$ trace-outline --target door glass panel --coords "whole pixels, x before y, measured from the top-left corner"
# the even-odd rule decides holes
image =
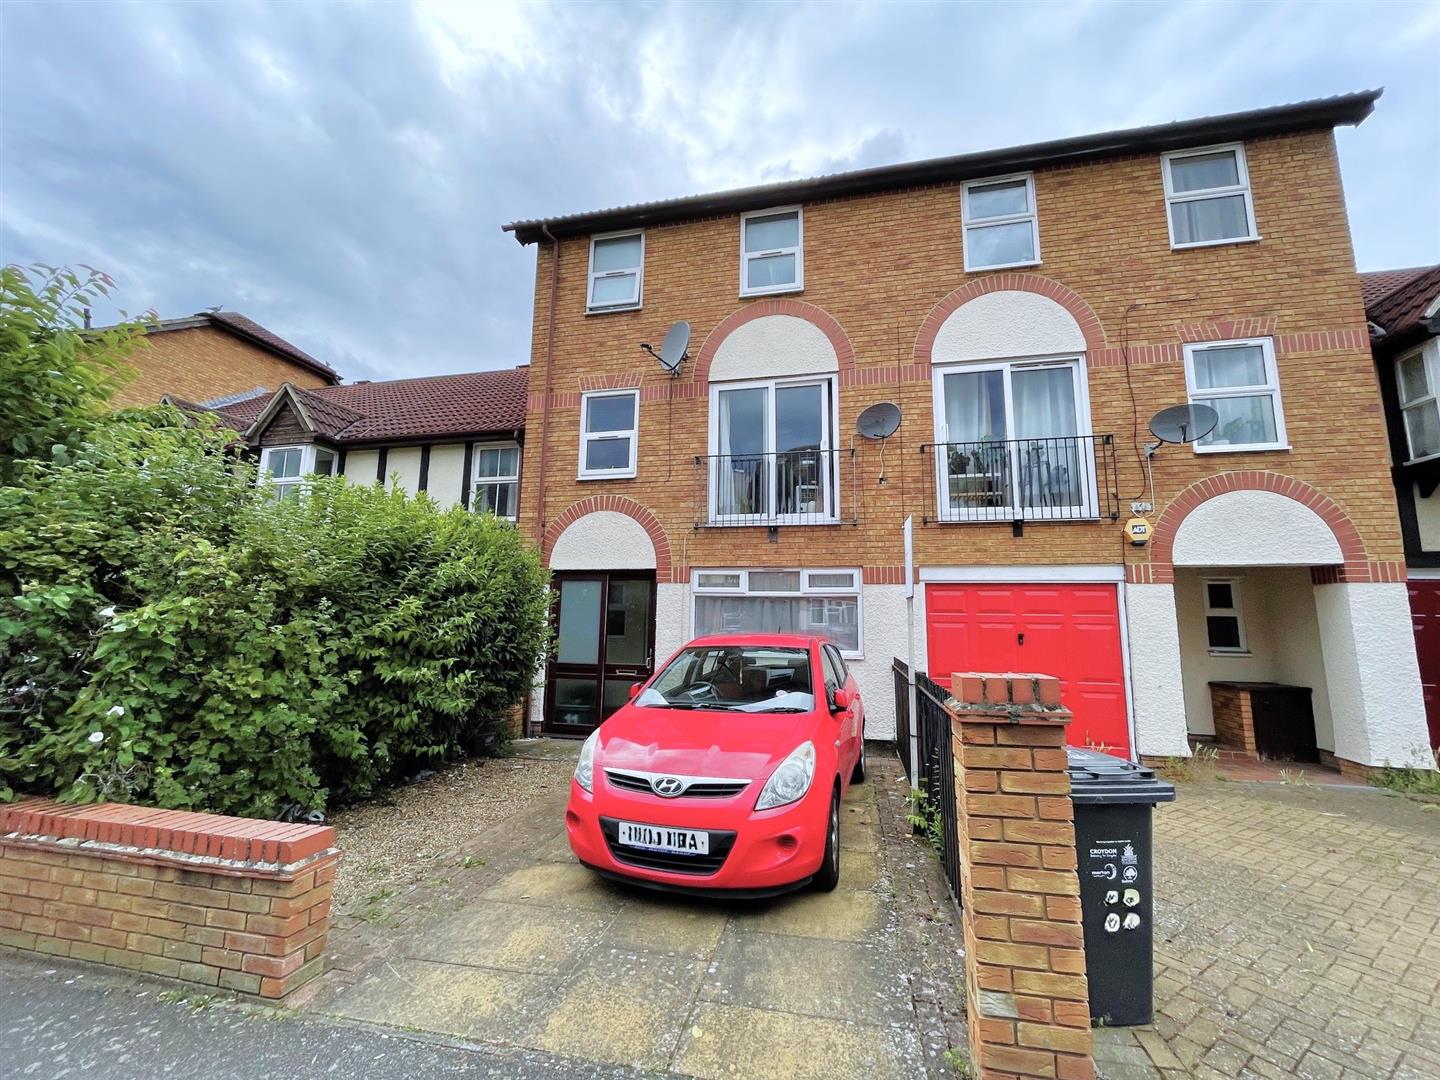
[[[1018,368],[1012,371],[1013,410],[1017,437],[1024,440],[1015,446],[1019,504],[1026,507],[1065,507],[1081,505],[1084,486],[1079,441],[1073,438],[1077,431],[1073,368]]]
[[[943,386],[948,445],[944,464],[948,504],[952,513],[1005,504],[1008,484],[1009,455],[1001,441],[1006,438],[1004,390],[1004,373],[999,370],[952,372],[945,376]]]
[[[603,693],[603,703],[601,720],[606,719],[616,711],[629,700],[629,689],[635,682],[642,681],[635,678],[605,679]]]
[[[560,584],[560,610],[558,624],[556,662],[564,664],[594,664],[598,662],[599,648],[600,608],[602,585],[599,581],[577,580],[562,580]]]
[[[763,514],[767,511],[768,471],[764,457],[768,421],[767,410],[767,390],[762,387],[721,391],[718,396],[718,459],[715,464],[717,513],[722,516]]]
[[[643,667],[647,660],[647,642],[650,619],[650,602],[651,588],[648,581],[622,580],[612,579],[609,586],[606,614],[606,667],[623,666]],[[609,687],[608,683],[606,692],[608,704]]]
[[[593,678],[569,678],[562,677],[554,679],[554,723],[558,725],[584,727],[594,727],[602,717],[597,715],[597,700],[598,682]]]
[[[776,425],[776,488],[779,514],[821,514],[826,508],[826,463],[822,451],[827,445],[823,388],[819,385],[779,387],[775,393]]]

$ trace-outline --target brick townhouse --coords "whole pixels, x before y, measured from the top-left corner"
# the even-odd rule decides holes
[[[1385,431],[1342,195],[1333,127],[1362,122],[1380,95],[1368,92],[1237,114],[512,224],[505,227],[538,251],[520,526],[538,539],[555,580],[557,650],[532,703],[532,724],[554,734],[582,734],[625,700],[628,687],[692,635],[719,629],[818,630],[836,639],[864,689],[869,736],[894,734],[891,658],[907,653],[902,520],[913,518],[919,664],[944,685],[956,669],[1044,671],[1062,678],[1075,740],[1144,755],[1186,755],[1190,738],[1214,738],[1243,750],[1317,756],[1352,769],[1415,759],[1426,732]],[[1189,402],[1213,406],[1220,424],[1196,445],[1164,445],[1147,458],[1148,422],[1159,409]],[[694,329],[688,353],[673,374],[644,351],[682,320]],[[861,411],[886,401],[898,407],[899,429],[882,441],[856,433]],[[1150,525],[1148,543],[1134,546],[1124,530],[1135,502]]]
[[[163,320],[150,324],[127,363],[136,375],[116,394],[115,403],[122,406],[150,404],[164,396],[180,401],[211,404],[273,391],[287,382],[304,389],[338,385],[341,376],[329,365],[319,360],[242,314],[216,309],[181,318]]]

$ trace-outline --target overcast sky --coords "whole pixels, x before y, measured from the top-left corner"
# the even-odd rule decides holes
[[[1367,123],[1338,134],[1359,267],[1372,269],[1440,262],[1440,2],[1236,4],[647,4],[33,3],[0,4],[0,261],[94,264],[117,278],[119,307],[174,317],[216,305],[246,313],[355,380],[510,366],[528,359],[534,253],[499,231],[505,221],[1226,112],[1384,85],[1386,94]]]

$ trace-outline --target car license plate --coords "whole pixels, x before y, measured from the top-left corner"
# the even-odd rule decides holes
[[[620,844],[630,847],[670,853],[696,855],[708,855],[708,832],[647,825],[622,821],[618,823]]]

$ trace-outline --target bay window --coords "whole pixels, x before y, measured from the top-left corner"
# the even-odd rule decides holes
[[[815,523],[834,521],[837,515],[836,464],[833,443],[835,399],[833,378],[809,378],[717,384],[711,386],[711,454],[709,458],[709,514],[712,524]]]
[[[861,575],[859,569],[723,569],[695,571],[692,581],[694,635],[728,633],[783,633],[816,634],[832,639],[848,659],[861,656]]]
[[[1406,435],[1409,461],[1416,461],[1440,455],[1440,398],[1440,339],[1432,339],[1423,346],[1399,358],[1396,362],[1397,386]]]
[[[741,296],[797,291],[803,287],[803,219],[800,207],[745,213],[741,218]]]
[[[518,489],[521,451],[518,445],[512,444],[479,445],[475,448],[472,508],[477,513],[489,512],[500,518],[516,521],[518,509]]]
[[[1196,443],[1196,452],[1253,451],[1288,448],[1272,341],[1268,338],[1185,345],[1184,352],[1187,386],[1190,403],[1210,406],[1219,414],[1219,420],[1214,430]]]
[[[933,391],[936,422],[936,464],[940,520],[1006,520],[1014,518],[1088,517],[1097,515],[1095,468],[1083,364],[1079,358],[968,363],[936,369]]]
[[[1249,176],[1243,146],[1233,144],[1169,153],[1162,156],[1162,173],[1172,248],[1194,247],[1259,239],[1256,229]]]
[[[273,498],[279,500],[298,495],[306,476],[333,476],[336,470],[337,456],[333,450],[313,444],[267,447],[262,449],[257,483],[268,487]]]

